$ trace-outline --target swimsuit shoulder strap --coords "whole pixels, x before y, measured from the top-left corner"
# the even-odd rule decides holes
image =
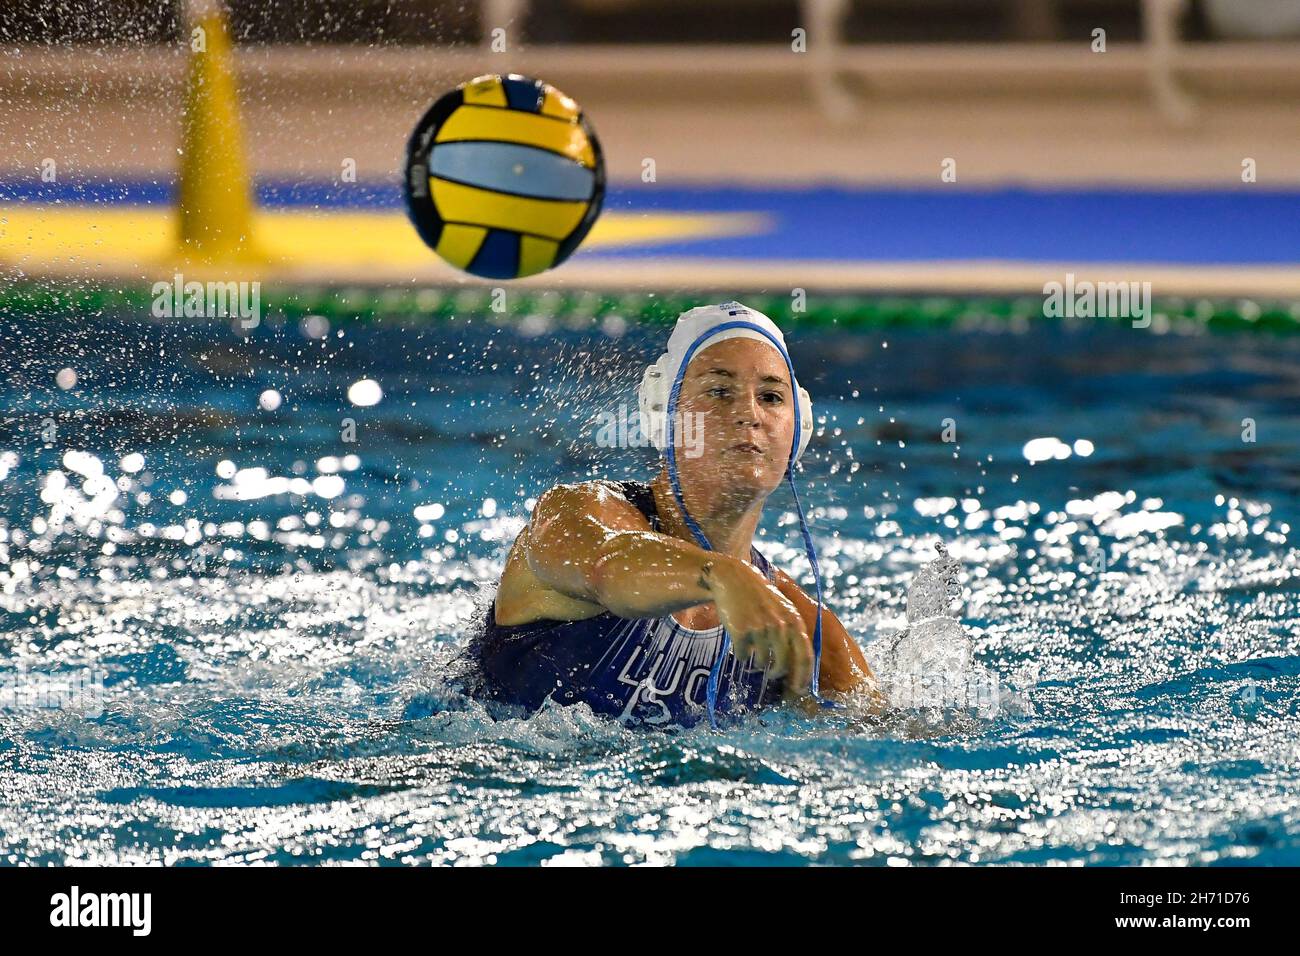
[[[646,516],[653,530],[658,530],[659,525],[657,509],[652,489],[649,483],[629,480],[614,482],[620,489],[625,498]]]
[[[776,583],[775,570],[766,558],[755,546],[751,546],[751,563],[763,573],[772,583]]]

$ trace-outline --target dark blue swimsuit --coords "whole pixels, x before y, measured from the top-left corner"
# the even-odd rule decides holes
[[[466,688],[473,697],[535,711],[549,698],[562,705],[585,703],[598,713],[613,716],[628,724],[689,726],[707,718],[706,691],[710,671],[721,649],[723,637],[721,626],[701,631],[685,628],[669,616],[647,619],[624,619],[607,611],[580,621],[545,620],[514,626],[497,625],[492,601],[468,648],[474,667]],[[741,664],[729,650],[721,672],[717,709],[719,715],[759,708],[781,699],[781,681],[752,666],[752,658]],[[625,497],[647,516],[652,529],[658,530],[658,516],[650,485],[639,482],[618,482]],[[772,581],[776,581],[770,565],[757,549],[751,550],[751,562]]]

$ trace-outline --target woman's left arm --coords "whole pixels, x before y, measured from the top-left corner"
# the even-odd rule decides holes
[[[832,611],[823,605],[822,610],[822,650],[820,672],[820,686],[822,690],[843,693],[866,690],[877,693],[877,681],[861,650]],[[810,641],[814,631],[817,618],[817,604],[785,572],[776,569],[776,583],[778,588],[794,605],[803,618]]]

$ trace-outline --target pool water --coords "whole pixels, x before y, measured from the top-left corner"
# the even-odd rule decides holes
[[[482,315],[435,323],[270,320],[245,334],[222,322],[159,321],[110,312],[0,319],[0,681],[0,861],[11,863],[322,863],[589,864],[1300,863],[1300,550],[1300,337],[1127,329],[1105,324],[792,332],[791,351],[820,422],[800,477],[831,605],[874,661],[904,623],[907,584],[942,540],[962,568],[962,623],[979,663],[1005,691],[994,709],[803,716],[772,710],[717,734],[706,727],[671,733],[626,729],[575,706],[497,722],[447,684],[447,669],[534,499],[555,481],[652,475],[651,449],[602,447],[598,427],[634,407],[641,367],[657,356],[665,330],[538,318],[509,326]],[[758,547],[797,577],[806,569],[788,490],[770,499]],[[89,674],[90,689],[57,707],[29,690]]]

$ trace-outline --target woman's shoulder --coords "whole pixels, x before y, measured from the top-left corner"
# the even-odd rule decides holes
[[[596,502],[606,501],[611,498],[620,498],[633,503],[647,496],[653,497],[649,483],[642,481],[607,479],[587,479],[583,481],[570,481],[550,486],[538,501],[546,498],[585,499]]]
[[[631,480],[621,480],[597,478],[571,482],[562,482],[551,486],[542,496],[557,494],[596,496],[610,494],[625,496],[630,490],[649,489],[648,483]]]
[[[538,507],[545,510],[564,509],[590,510],[610,507],[621,509],[630,505],[648,519],[654,514],[654,497],[649,483],[633,480],[590,479],[582,481],[556,484],[549,489],[538,499]]]

